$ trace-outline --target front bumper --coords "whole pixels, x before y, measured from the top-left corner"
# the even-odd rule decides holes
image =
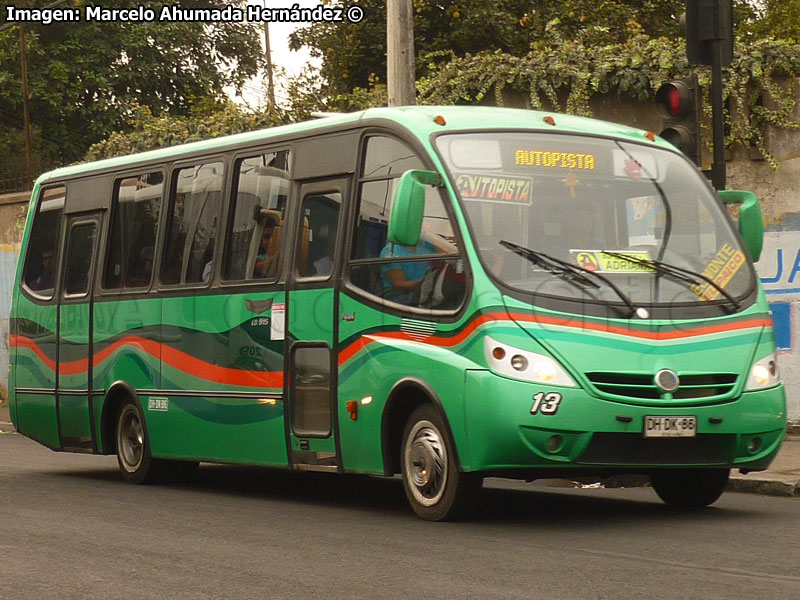
[[[461,452],[463,468],[471,471],[564,470],[611,472],[615,471],[640,472],[666,467],[734,467],[750,470],[765,470],[776,454],[785,435],[786,405],[783,385],[763,391],[745,393],[735,399],[714,405],[669,407],[651,407],[618,403],[591,396],[584,389],[546,386],[507,379],[482,369],[467,373],[464,398],[467,452]],[[697,436],[692,438],[643,438],[644,416],[697,416]],[[534,396],[540,392],[558,392],[562,398],[555,414],[531,413]]]

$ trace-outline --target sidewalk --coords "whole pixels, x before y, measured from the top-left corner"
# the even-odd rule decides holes
[[[767,471],[755,472],[743,475],[736,470],[732,471],[728,490],[777,496],[800,496],[800,435],[787,435],[779,452]],[[795,429],[790,430],[793,434]]]
[[[732,491],[778,496],[800,496],[800,427],[794,425],[787,436],[778,455],[773,462],[769,470],[743,475],[734,469],[731,473],[731,478],[728,489]],[[0,405],[0,432],[5,433],[13,431],[13,427],[10,422],[8,404]]]

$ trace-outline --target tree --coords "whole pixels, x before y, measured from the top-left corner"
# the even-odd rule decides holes
[[[38,171],[80,159],[91,144],[125,128],[135,103],[148,107],[153,115],[184,115],[210,110],[226,98],[224,87],[231,86],[238,89],[260,69],[262,55],[258,28],[246,22],[160,22],[157,17],[155,22],[106,22],[86,21],[45,25],[27,24],[31,113]],[[21,129],[22,100],[17,29],[13,28],[0,34],[0,143],[5,139],[12,141],[11,152],[19,155],[18,133]],[[108,0],[103,3],[104,8],[129,8],[141,4],[156,11],[172,2],[152,1],[140,3],[123,0]],[[180,5],[184,9],[225,7],[224,0],[183,0]],[[0,165],[15,161],[14,154],[6,154],[0,145]],[[72,0],[73,7],[82,4],[84,0]]]
[[[760,39],[771,37],[794,43],[800,43],[800,0],[762,0],[758,3],[744,2],[737,0],[737,21],[746,39]]]
[[[126,119],[126,132],[114,132],[106,139],[92,145],[84,158],[89,161],[125,155],[228,135],[261,129],[287,123],[289,119],[288,114],[273,106],[269,106],[261,112],[246,112],[229,100],[206,114],[187,117],[163,115],[159,117],[154,116],[149,107],[133,103],[131,107],[131,116]]]
[[[683,10],[683,0],[413,0],[415,15],[415,44],[418,58],[417,77],[428,74],[428,62],[423,59],[431,53],[444,53],[448,56],[461,57],[483,51],[498,51],[519,56],[553,41],[556,33],[566,40],[590,31],[593,44],[619,43],[630,37],[632,30],[654,36],[679,36],[678,16]],[[308,46],[312,55],[322,59],[321,74],[327,83],[325,91],[331,97],[352,91],[356,88],[368,88],[377,83],[385,82],[386,62],[385,0],[360,0],[359,5],[365,9],[365,18],[359,23],[317,23],[297,31],[290,38],[292,48]],[[345,0],[331,0],[335,4],[342,4]]]

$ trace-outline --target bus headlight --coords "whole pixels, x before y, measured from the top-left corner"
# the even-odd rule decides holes
[[[752,365],[746,386],[746,391],[750,391],[772,387],[777,385],[781,382],[779,370],[777,364],[777,358],[775,353],[772,353],[756,362]]]
[[[520,349],[501,343],[487,336],[484,340],[484,349],[487,362],[492,369],[504,375],[517,379],[560,386],[576,387],[576,383],[558,362],[549,356]]]

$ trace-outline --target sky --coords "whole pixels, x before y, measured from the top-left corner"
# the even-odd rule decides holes
[[[278,68],[284,69],[288,77],[297,76],[311,59],[307,49],[302,48],[298,51],[290,51],[288,47],[288,37],[295,29],[309,25],[311,23],[280,23],[274,22],[269,24],[270,40],[273,64]],[[233,98],[238,102],[254,108],[266,105],[266,74],[263,75],[247,83],[241,98]],[[289,8],[296,4],[303,8],[312,8],[320,4],[322,0],[267,0],[271,6]],[[285,95],[281,87],[280,81],[276,81],[276,100],[280,104]],[[248,4],[264,6],[263,0],[248,0]]]

